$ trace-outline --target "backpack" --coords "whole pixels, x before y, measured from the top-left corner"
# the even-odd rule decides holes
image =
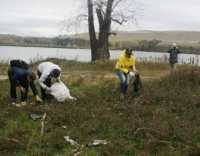
[[[17,67],[28,70],[29,68],[28,62],[27,64],[25,61],[21,60],[11,60],[10,62],[10,66],[13,67]]]
[[[135,79],[132,84],[133,86],[133,92],[137,92],[141,90],[142,88],[142,84],[141,79],[139,74],[136,74]]]

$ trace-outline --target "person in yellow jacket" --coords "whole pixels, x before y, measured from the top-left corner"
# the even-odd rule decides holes
[[[135,65],[136,64],[136,60],[135,56],[134,56],[132,51],[134,50],[127,48],[126,50],[122,51],[122,52],[117,62],[115,67],[117,76],[119,77],[120,81],[120,99],[124,99],[124,97],[127,91],[129,79],[129,75],[132,76],[134,76],[137,72]]]

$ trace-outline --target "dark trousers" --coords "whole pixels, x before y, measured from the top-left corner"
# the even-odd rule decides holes
[[[47,91],[41,87],[40,86],[41,90],[41,94],[42,100],[49,99],[51,99],[53,97],[45,92]],[[51,87],[51,78],[48,78],[43,82],[46,86]],[[39,79],[41,75],[40,71],[37,71],[37,72]]]
[[[22,86],[25,90],[25,92],[22,92],[21,90],[21,101],[25,101],[27,99],[29,84],[28,80],[24,79],[23,81],[23,79],[19,81],[19,84],[16,83],[16,81],[12,79],[13,72],[10,68],[8,71],[8,75],[10,83],[10,95],[13,100],[16,100],[17,97],[16,90],[17,85],[18,85]]]

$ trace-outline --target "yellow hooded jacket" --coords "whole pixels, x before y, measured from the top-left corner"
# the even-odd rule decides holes
[[[116,64],[116,67],[115,68],[122,71],[127,74],[131,68],[131,71],[134,67],[135,68],[136,59],[134,55],[130,55],[132,56],[129,58],[125,56],[125,54],[126,56],[125,51],[123,51],[118,60]]]

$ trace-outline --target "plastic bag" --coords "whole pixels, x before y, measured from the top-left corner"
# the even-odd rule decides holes
[[[75,98],[70,95],[70,91],[69,90],[62,81],[58,82],[57,82],[53,84],[50,88],[50,94],[59,102],[63,102],[68,99],[75,100],[77,99]]]

